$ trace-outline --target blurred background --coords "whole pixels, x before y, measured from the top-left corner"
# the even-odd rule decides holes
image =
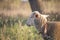
[[[49,22],[50,21],[60,21],[60,0],[0,0],[0,40],[42,40],[42,39],[41,35],[38,35],[38,33],[34,27],[33,26],[31,27],[26,26],[26,24],[25,24],[27,19],[31,13],[31,12],[36,11],[38,11],[42,14],[51,15],[47,18]]]

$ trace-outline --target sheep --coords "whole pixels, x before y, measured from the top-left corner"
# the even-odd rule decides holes
[[[47,21],[47,18],[46,17],[50,16],[48,15],[43,15],[37,11],[36,11],[32,12],[32,13],[28,19],[26,23],[28,26],[35,26],[35,27],[39,33],[41,33],[42,36],[44,40],[60,40],[60,22],[54,22],[56,21],[52,22],[53,21]]]
[[[26,23],[28,26],[35,26],[35,27],[39,33],[41,33],[43,38],[45,39],[43,40],[49,39],[47,38],[51,38],[47,35],[47,24],[46,26],[47,22],[47,17],[50,15],[43,15],[37,11],[36,11],[32,12],[32,13],[28,19]]]

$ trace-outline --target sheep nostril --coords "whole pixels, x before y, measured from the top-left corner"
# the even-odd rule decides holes
[[[28,24],[27,24],[27,26],[32,26]]]
[[[28,26],[30,26],[29,24]]]

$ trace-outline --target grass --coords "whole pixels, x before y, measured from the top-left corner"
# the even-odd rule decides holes
[[[14,20],[16,19],[13,20],[13,18],[10,17],[10,18],[8,18],[7,20],[9,19],[10,21],[9,24],[6,22],[8,24],[8,26],[6,24],[3,24],[4,26],[0,26],[0,40],[42,40],[42,38],[41,35],[38,34],[37,30],[32,26],[31,27],[28,27],[25,23],[26,22],[26,19],[22,18],[17,19],[17,22],[19,20],[21,21],[19,24],[17,23]],[[14,25],[12,25],[10,26],[11,23],[11,20],[13,20],[14,21]],[[3,23],[3,21],[1,21],[1,23],[0,24]],[[4,20],[5,22],[6,20]],[[2,20],[3,20],[3,19]]]
[[[22,26],[18,26],[17,24],[15,25],[13,26],[15,27],[9,27],[3,26],[5,27],[0,28],[0,40],[42,40],[41,35],[38,35],[38,34],[35,28],[31,26],[32,27],[25,26],[27,25]]]

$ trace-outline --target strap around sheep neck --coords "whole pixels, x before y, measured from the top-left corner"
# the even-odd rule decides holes
[[[41,26],[41,31],[40,29],[39,35],[40,33],[43,34],[47,34],[47,22],[45,25]]]

